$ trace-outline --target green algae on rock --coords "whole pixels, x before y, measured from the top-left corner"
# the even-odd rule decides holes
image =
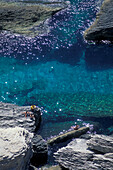
[[[62,9],[66,7],[66,3],[59,3],[55,5],[52,6],[52,3],[48,5],[44,5],[43,3],[37,3],[37,1],[34,2],[36,3],[10,2],[2,2],[4,1],[0,2],[0,29],[1,31],[4,30],[19,34],[21,34],[29,36],[35,36],[40,34],[47,33],[49,30],[47,23],[44,22],[54,14]]]
[[[113,1],[111,0],[104,0],[104,1],[100,9],[100,12],[98,13],[97,14],[95,22],[85,31],[84,36],[85,39],[91,41],[89,40],[98,41],[104,40],[113,41]]]

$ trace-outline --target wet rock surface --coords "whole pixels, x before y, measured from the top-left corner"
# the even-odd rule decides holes
[[[106,40],[113,41],[113,7],[112,9],[113,5],[113,1],[111,0],[104,0],[102,7],[100,8],[100,12],[97,14],[95,22],[91,25],[89,29],[86,30],[84,36],[86,40],[92,40],[97,41]]]
[[[10,2],[1,1],[0,4],[0,28],[1,32],[3,30],[9,31],[15,33],[22,34],[28,36],[35,36],[41,34],[47,33],[49,30],[48,24],[45,21],[57,12],[66,7],[66,3],[57,1],[56,2],[46,1],[24,1],[26,2],[20,1],[14,2],[10,1]]]
[[[87,169],[92,170],[106,169],[113,170],[113,166],[112,168],[113,162],[113,151],[112,153],[113,145],[113,138],[111,137],[109,138],[108,136],[100,135],[94,135],[90,140],[84,139],[75,139],[67,145],[67,146],[60,149],[55,153],[54,154],[56,160],[59,164],[61,166],[64,168],[66,168],[72,170],[76,168],[76,170],[82,169],[87,170]],[[92,148],[96,150],[94,150],[90,149],[89,145],[93,145],[94,141],[97,142],[98,147]],[[108,145],[105,145],[106,149],[106,152],[104,152],[104,148],[103,150],[103,153],[99,151],[102,149],[98,149],[99,147],[102,148],[102,143]],[[112,149],[110,151],[109,148],[109,144]],[[107,152],[109,152],[110,153],[105,153]],[[110,141],[110,145],[109,143]],[[107,149],[108,147],[108,151]]]
[[[31,140],[33,136],[33,134],[29,132],[25,129],[20,127],[16,127],[12,128],[8,128],[4,129],[0,128],[0,169],[3,170],[25,170],[28,168],[28,164],[30,161],[31,156],[32,158]]]

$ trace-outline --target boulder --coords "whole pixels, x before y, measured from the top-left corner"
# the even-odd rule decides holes
[[[83,139],[75,139],[67,145],[67,146],[60,149],[56,152],[54,153],[54,157],[61,167],[66,168],[70,170],[76,169],[77,170],[82,170],[80,169],[88,170],[86,169],[93,170],[105,169],[108,170],[113,170],[113,153],[111,153],[113,148],[113,137],[109,138],[109,136],[99,135],[95,135],[91,137],[93,138],[89,140]],[[96,137],[97,139],[98,148],[102,148],[102,146],[100,145],[108,144],[105,146],[109,148],[109,152],[104,154],[103,151],[101,154],[100,149],[98,153],[97,150],[90,150],[89,144],[89,142],[91,146],[92,141],[95,141],[96,143]],[[99,140],[100,137],[100,142],[98,142]],[[110,146],[110,148],[108,147]],[[110,149],[111,148],[111,151]]]
[[[107,153],[111,153],[109,152],[113,153],[113,138],[109,136],[106,137],[105,135],[96,135],[88,141],[87,144],[89,148],[89,149],[94,150],[98,152],[100,152],[104,154]]]
[[[13,127],[17,126],[22,127],[26,129],[31,132],[34,132],[39,125],[41,120],[41,113],[40,109],[35,113],[34,114],[34,118],[32,118],[29,116],[25,117],[25,113],[26,111],[30,111],[30,106],[19,106],[12,104],[8,103],[4,103],[0,102],[0,128],[4,128]]]
[[[48,149],[47,142],[39,135],[35,135],[32,140],[33,154],[33,156],[31,160],[31,164],[35,166],[37,166],[43,164],[47,162],[48,153]]]
[[[56,2],[48,1],[37,1],[33,0],[35,1],[29,1],[5,2],[0,2],[0,30],[5,30],[10,31],[14,33],[22,34],[28,36],[35,36],[41,34],[47,33],[49,30],[47,22],[44,22],[50,17],[57,12],[66,7],[66,3],[57,1]]]
[[[28,164],[32,155],[31,142],[31,140],[33,136],[33,134],[29,132],[25,129],[20,127],[16,127],[12,128],[5,128],[7,129],[0,128],[0,170],[27,170],[28,168]]]
[[[84,36],[86,40],[90,40],[97,41],[106,40],[113,41],[113,10],[112,5],[113,7],[113,1],[111,0],[104,0],[104,1],[100,9],[100,12],[98,13],[97,14],[95,22],[85,31]]]
[[[76,139],[74,140],[67,145],[67,146],[60,149],[55,153],[54,154],[56,161],[63,167],[68,169],[72,169],[73,170],[76,166],[77,170],[80,169],[84,169],[85,165],[88,169],[87,162],[87,161],[91,159],[93,155],[93,152],[86,149],[89,147],[87,146],[86,141],[85,139]]]

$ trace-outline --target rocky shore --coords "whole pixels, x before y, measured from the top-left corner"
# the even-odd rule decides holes
[[[13,104],[5,103],[0,102],[0,169],[3,170],[10,170],[14,169],[15,170],[24,170],[29,169],[29,165],[32,161],[34,165],[35,163],[31,159],[35,160],[35,157],[37,153],[41,158],[42,154],[46,158],[42,160],[42,162],[40,160],[36,160],[37,164],[42,163],[43,162],[44,163],[47,159],[47,144],[41,136],[37,135],[35,133],[39,127],[41,122],[41,111],[39,107],[37,107],[32,113],[30,106],[25,106],[21,107]]]
[[[14,2],[12,1],[8,1],[2,0],[0,3],[0,31],[11,31],[9,32],[14,33],[21,34],[27,36],[32,36],[32,37],[37,35],[46,33],[50,30],[46,21],[53,15],[57,12],[63,9],[67,6],[66,2],[62,1],[46,1],[46,4],[44,0],[40,1],[18,1]]]
[[[88,170],[86,169],[93,170],[113,170],[113,137],[111,137],[103,135],[85,135],[80,138],[75,139],[67,145],[67,146],[60,149],[55,153],[54,152],[54,157],[61,167],[67,169],[72,170],[76,169],[77,170]]]
[[[13,169],[20,170],[29,169],[30,162],[33,166],[38,166],[47,162],[48,154],[48,145],[55,144],[56,142],[54,138],[53,137],[53,142],[51,142],[47,143],[41,136],[36,133],[40,125],[41,121],[41,111],[39,107],[35,107],[37,108],[32,112],[31,107],[29,106],[18,106],[13,104],[5,103],[0,102],[0,152],[0,166],[1,170],[6,170]],[[88,128],[81,129],[76,132],[76,135],[73,131],[68,134],[69,133],[62,135],[62,137],[63,141],[61,140],[58,142],[63,142],[70,138],[70,139],[76,136],[79,136],[84,133],[88,130]],[[68,138],[64,136],[66,136],[67,134]]]
[[[46,165],[48,158],[49,148],[58,148],[58,143],[63,144],[60,148],[55,151],[54,156],[57,166],[50,167],[44,166],[40,169],[56,170],[65,169],[71,169],[69,170],[78,169],[91,169],[91,170],[95,169],[99,170],[100,169],[106,169],[113,170],[112,166],[113,162],[113,136],[96,135],[86,134],[89,129],[88,127],[83,127],[76,130],[70,131],[46,141],[39,135],[37,135],[37,127],[39,127],[41,121],[40,116],[41,118],[41,112],[40,108],[36,107],[36,109],[33,113],[34,117],[31,117],[29,113],[26,116],[26,112],[31,113],[31,106],[19,106],[11,104],[1,102],[0,105],[0,169],[3,170],[13,170],[11,169],[18,170],[36,170],[38,166]],[[67,141],[68,145],[66,147],[65,145]]]
[[[91,40],[99,42],[100,41],[104,40],[113,41],[113,28],[112,30],[113,26],[113,10],[112,5],[113,7],[113,1],[111,0],[104,0],[104,1],[101,7],[99,12],[97,14],[96,19],[92,25],[85,31],[84,36],[86,40],[91,41]]]

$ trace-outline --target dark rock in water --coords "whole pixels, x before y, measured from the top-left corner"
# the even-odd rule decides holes
[[[0,31],[1,29],[4,30],[11,31],[11,32],[25,35],[30,36],[35,36],[39,34],[43,34],[48,32],[49,30],[46,20],[52,16],[54,14],[62,9],[66,7],[66,3],[57,1],[59,2],[56,3],[52,2],[47,3],[46,1],[45,5],[43,1],[29,1],[21,2],[23,1],[15,2],[2,2],[4,1],[0,2]]]
[[[106,0],[104,1],[99,13],[98,13],[95,21],[90,27],[90,28],[85,31],[84,36],[86,40],[90,40],[97,41],[106,40],[113,41],[113,1],[111,0]]]
[[[83,134],[87,132],[89,129],[89,127],[83,127],[77,130],[73,130],[69,132],[63,134],[49,140],[48,139],[48,144],[51,145],[62,142],[66,142],[66,141],[76,137],[78,137]]]
[[[108,170],[113,170],[113,153],[111,153],[113,150],[113,137],[109,138],[109,136],[99,135],[95,135],[91,137],[93,138],[89,140],[83,139],[76,139],[69,143],[67,146],[60,149],[55,153],[54,152],[54,156],[59,165],[70,170],[76,169],[77,170],[82,170],[80,169],[88,170],[86,169],[93,170],[98,170],[103,169]],[[95,148],[97,147],[93,148],[97,150],[90,150],[89,145],[94,145],[91,143],[95,143],[93,141],[97,142],[98,148],[100,147],[101,149],[100,149]],[[107,146],[108,150],[109,153],[104,154],[98,151],[102,151],[102,149],[103,147],[103,152],[105,152],[105,149]],[[104,146],[105,143],[105,148]],[[100,139],[100,143],[99,141]],[[87,144],[88,142],[88,146]]]
[[[47,162],[48,148],[46,141],[42,140],[44,139],[39,135],[35,135],[32,140],[33,152],[33,156],[31,160],[31,164],[35,166],[37,166],[43,164]]]
[[[39,126],[41,119],[41,113],[40,109],[35,113],[34,114],[34,118],[32,118],[29,116],[25,117],[25,113],[26,111],[30,111],[30,106],[18,106],[13,104],[5,103],[0,102],[0,128],[4,128],[13,127],[17,126],[22,127],[26,129],[31,132],[34,132]]]
[[[28,165],[32,156],[31,139],[32,141],[33,135],[33,134],[29,132],[25,129],[20,127],[15,127],[13,128],[9,128],[3,129],[5,128],[0,128],[0,170],[26,170],[28,169]]]

